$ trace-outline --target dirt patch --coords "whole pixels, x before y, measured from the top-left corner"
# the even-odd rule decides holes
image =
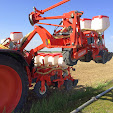
[[[79,79],[79,81],[78,85],[83,85],[88,86],[86,85],[91,86],[98,85],[99,83],[103,83],[113,79],[113,57],[112,60],[108,62],[105,64],[98,64],[93,61],[89,62],[90,63],[85,62],[81,62],[79,61],[77,65],[73,67],[77,70],[73,72],[72,71],[72,75],[75,79]]]

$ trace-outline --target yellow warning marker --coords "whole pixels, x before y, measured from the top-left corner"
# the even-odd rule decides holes
[[[48,44],[50,44],[50,39],[48,39]]]

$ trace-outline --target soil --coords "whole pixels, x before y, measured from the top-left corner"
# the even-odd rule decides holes
[[[73,70],[72,75],[74,78],[79,80],[78,85],[92,86],[97,85],[101,83],[107,82],[108,81],[113,80],[113,57],[110,61],[105,64],[95,63],[94,61],[88,62],[84,62],[78,61],[78,64],[73,67],[77,70],[75,71],[74,72]]]

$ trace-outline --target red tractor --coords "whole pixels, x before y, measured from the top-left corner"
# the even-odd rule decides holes
[[[29,14],[29,20],[31,24],[32,25],[37,24],[42,24],[47,25],[56,26],[56,29],[55,29],[53,34],[51,34],[43,27],[39,25],[35,25],[33,31],[28,34],[20,41],[19,39],[23,37],[21,32],[12,32],[10,36],[10,38],[5,39],[1,45],[0,46],[0,113],[4,111],[8,113],[12,112],[12,111],[16,112],[20,110],[23,106],[26,100],[28,89],[33,85],[31,84],[34,79],[36,84],[34,88],[35,93],[36,92],[37,96],[41,98],[47,95],[48,87],[53,86],[60,88],[63,84],[64,85],[66,90],[68,90],[72,88],[72,86],[76,86],[78,81],[72,78],[71,76],[70,69],[74,70],[72,66],[77,64],[78,60],[85,62],[89,62],[93,60],[97,63],[102,63],[104,64],[112,58],[112,53],[108,52],[108,50],[105,46],[104,39],[104,33],[103,27],[101,30],[91,29],[87,28],[81,29],[80,21],[80,17],[83,15],[83,11],[71,11],[60,16],[44,17],[42,17],[42,14],[66,2],[71,1],[69,0],[62,0],[62,1],[46,9],[42,10],[37,10],[34,6],[34,11]],[[51,64],[45,65],[44,58],[41,65],[35,64],[34,59],[40,55],[39,50],[40,50],[46,47],[49,48],[62,48],[62,54],[56,54],[62,57],[67,67],[63,67],[58,65],[49,65]],[[32,48],[29,52],[24,49],[34,36],[34,35],[38,33],[41,38],[43,43],[37,47],[33,49]],[[44,23],[40,23],[40,20],[46,20],[49,19],[62,19],[62,20],[59,25],[53,24]],[[57,29],[58,27],[62,27],[62,29],[58,30]],[[107,19],[110,17],[105,16],[101,16],[107,18]],[[51,55],[49,54],[48,55],[53,56],[57,55],[55,54]],[[45,55],[46,57],[45,53],[42,53],[44,57]],[[98,18],[98,16],[94,18]],[[106,25],[107,27],[110,25]],[[106,19],[104,20],[107,21]]]

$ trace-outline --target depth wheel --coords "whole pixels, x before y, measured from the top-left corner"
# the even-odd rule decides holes
[[[65,80],[64,82],[65,90],[70,91],[71,90],[73,86],[73,82],[70,80]]]
[[[34,91],[39,98],[41,98],[46,97],[48,89],[47,84],[45,84],[45,91],[42,92],[41,89],[41,81],[37,82],[34,88]]]
[[[73,87],[77,86],[78,82],[78,79],[77,79],[73,81]]]
[[[73,59],[72,57],[73,51],[73,49],[68,48],[64,48],[62,53],[63,55],[63,61],[64,61],[66,65],[72,66],[77,64],[78,60],[77,59]]]
[[[22,109],[23,105],[25,102],[27,96],[28,86],[28,81],[26,73],[22,65],[14,59],[12,57],[0,54],[0,113],[4,112],[3,111],[7,113],[11,113],[14,109],[14,112],[20,112],[20,109]]]

